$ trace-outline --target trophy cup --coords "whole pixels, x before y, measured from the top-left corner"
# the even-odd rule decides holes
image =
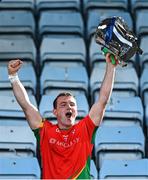
[[[122,66],[123,67],[127,65],[129,59],[136,53],[142,54],[142,49],[138,46],[138,42],[137,38],[132,31],[131,32],[128,26],[122,18],[114,16],[114,17],[104,19],[98,26],[95,33],[95,39],[96,43],[102,45],[102,47],[101,49],[105,55],[109,52],[111,55],[110,57],[112,64],[115,64],[115,57],[118,61],[118,64]]]

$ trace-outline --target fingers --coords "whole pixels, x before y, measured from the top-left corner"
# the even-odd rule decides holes
[[[8,71],[9,75],[12,74],[10,75],[17,73],[17,72],[21,67],[23,63],[21,60],[17,59],[15,60],[13,60],[9,61],[8,66]]]
[[[115,66],[119,63],[117,58],[113,55],[109,53],[107,53],[106,56],[106,62],[109,63],[110,63]]]
[[[18,59],[16,60],[12,60],[9,62],[9,66],[13,68],[15,68],[23,64],[24,63],[20,60]]]
[[[110,53],[107,53],[106,56],[106,62],[110,63],[111,61],[110,57]]]

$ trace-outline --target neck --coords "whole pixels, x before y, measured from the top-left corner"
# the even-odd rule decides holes
[[[72,126],[73,125],[69,126],[64,126],[58,123],[58,126],[60,130],[67,130],[71,128]]]

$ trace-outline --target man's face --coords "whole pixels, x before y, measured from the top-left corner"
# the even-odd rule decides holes
[[[54,115],[57,117],[59,128],[64,129],[66,129],[72,126],[73,124],[74,126],[76,115],[77,117],[77,106],[75,98],[71,96],[60,96],[57,100],[57,105],[56,109],[53,110]]]

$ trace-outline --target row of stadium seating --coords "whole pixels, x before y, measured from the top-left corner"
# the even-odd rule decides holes
[[[124,18],[131,30],[134,30],[137,35],[140,36],[147,34],[148,24],[144,21],[147,17],[147,10],[143,9],[144,10],[139,10],[136,17],[133,22],[132,17],[130,13],[126,11],[115,10],[111,9],[102,11],[98,9],[94,9],[88,13],[86,23],[81,13],[76,11],[66,10],[48,10],[42,11],[42,12],[38,18],[31,13],[33,12],[26,10],[4,10],[0,11],[0,33],[3,34],[9,33],[13,34],[14,33],[21,34],[23,33],[30,34],[32,37],[42,39],[43,35],[48,34],[60,34],[62,33],[67,35],[70,34],[75,34],[80,36],[85,37],[85,31],[86,33],[86,38],[89,40],[94,33],[96,29],[96,27],[101,20],[109,16],[120,16]],[[73,21],[70,20],[73,19]]]
[[[88,11],[88,10],[97,8],[98,9],[118,9],[131,12],[131,13],[135,13],[137,10],[142,9],[146,9],[148,6],[147,1],[145,0],[114,0],[110,1],[106,0],[80,0],[82,1],[76,0],[70,0],[72,1],[66,0],[62,0],[58,1],[52,0],[15,0],[11,1],[7,0],[1,0],[0,7],[2,9],[28,9],[35,13],[37,11],[39,12],[43,10],[50,9],[72,9],[76,11],[83,12],[81,13]]]
[[[12,58],[19,58],[24,59],[25,62],[31,64],[35,67],[39,62],[42,70],[45,63],[48,62],[53,63],[58,62],[73,63],[79,65],[90,66],[90,72],[96,63],[101,64],[102,61],[104,61],[104,57],[102,53],[101,53],[99,49],[100,49],[99,45],[96,44],[94,38],[92,38],[90,42],[87,46],[88,47],[88,51],[87,52],[86,44],[84,38],[73,35],[53,35],[49,34],[45,36],[44,37],[38,49],[33,40],[33,39],[26,34],[20,35],[4,35],[0,34],[0,54],[1,52],[0,62],[2,65],[2,62]],[[140,63],[139,64],[141,71],[146,67],[148,62],[147,59],[147,50],[146,46],[148,38],[148,35],[146,35],[142,37],[140,45],[144,52],[143,53],[140,57],[135,56],[129,61],[132,66],[136,68],[137,63]],[[139,61],[136,60],[139,59]]]
[[[41,175],[41,171],[37,157],[37,147],[36,140],[31,130],[28,125],[24,114],[17,102],[13,94],[10,83],[8,79],[7,66],[9,60],[19,58],[23,60],[24,64],[22,68],[19,72],[19,76],[29,95],[30,100],[39,110],[42,116],[56,124],[56,119],[52,112],[52,103],[57,94],[62,91],[67,90],[71,92],[75,95],[78,105],[78,113],[77,122],[88,114],[90,106],[98,99],[99,93],[105,70],[105,60],[104,56],[100,50],[100,46],[95,43],[94,34],[98,24],[101,20],[110,16],[120,16],[124,18],[131,30],[135,32],[139,40],[140,46],[144,51],[141,56],[135,55],[129,62],[127,67],[122,68],[118,66],[117,68],[114,87],[112,95],[107,107],[101,127],[97,130],[92,159],[91,164],[91,173],[92,179],[128,179],[132,178],[136,179],[140,178],[147,179],[148,177],[148,82],[147,78],[148,70],[147,44],[148,40],[148,24],[146,20],[148,16],[148,4],[147,0],[114,0],[110,1],[106,0],[62,0],[58,1],[54,0],[1,0],[0,5],[0,104],[0,178],[26,179],[30,178],[35,179],[39,179]]]

